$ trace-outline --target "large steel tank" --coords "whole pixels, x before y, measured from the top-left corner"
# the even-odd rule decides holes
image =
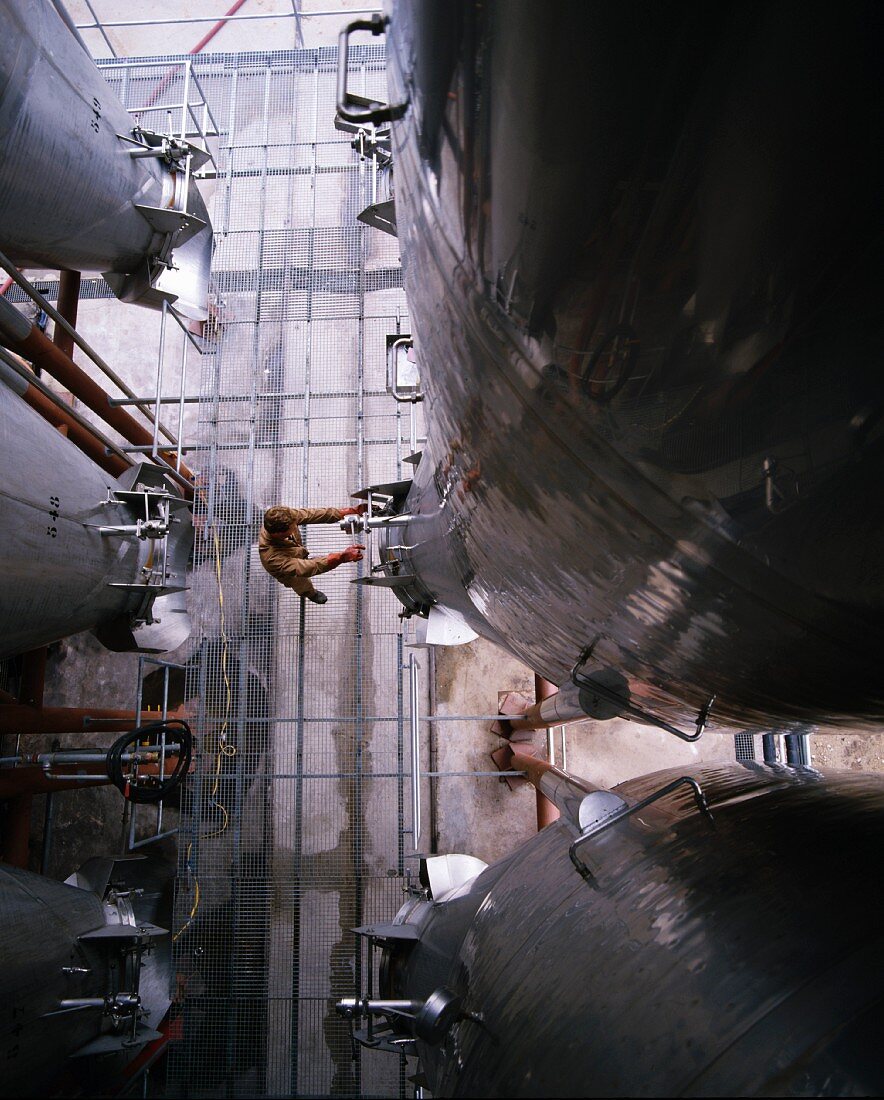
[[[23,652],[83,630],[94,629],[109,648],[157,650],[175,649],[189,634],[190,623],[184,598],[185,574],[192,541],[192,524],[186,503],[158,468],[143,463],[115,480],[0,381],[0,531],[0,657]],[[144,521],[165,524],[166,530],[147,531]]]
[[[884,935],[879,918],[884,892],[877,868],[884,831],[884,781],[878,776],[819,773],[810,769],[737,765],[693,771],[701,797],[674,770],[646,776],[605,792],[559,772],[556,783],[562,817],[510,856],[490,866],[444,857],[427,857],[422,868],[423,890],[417,889],[393,921],[361,930],[384,947],[380,995],[372,1013],[376,1029],[370,1037],[364,1025],[369,1000],[342,1002],[340,1010],[359,1019],[359,1038],[369,1046],[418,1055],[425,1084],[433,1095],[465,1097],[815,1095],[877,1095],[884,1085],[884,1059],[877,1037],[884,1022]],[[621,803],[633,812],[614,819]]]
[[[884,511],[877,504],[884,465],[881,297],[880,159],[882,27],[875,4],[858,4],[823,14],[797,5],[686,7],[513,2],[457,5],[453,11],[417,0],[393,6],[387,30],[397,218],[413,332],[427,398],[428,437],[410,491],[397,506],[411,520],[386,535],[381,549],[408,609],[447,608],[561,687],[579,662],[581,675],[624,680],[623,701],[688,733],[713,696],[711,721],[730,726],[877,729],[884,717],[884,677],[878,655],[884,645]]]
[[[5,152],[0,161],[0,247],[17,264],[102,272],[120,298],[157,308],[165,298],[187,316],[204,318],[213,239],[206,208],[183,158],[149,156],[152,139],[133,132],[134,122],[102,77],[69,20],[63,18],[60,0],[9,0],[0,6],[0,138]]]
[[[101,1058],[103,1084],[153,1038],[170,1004],[171,954],[169,930],[154,923],[170,913],[170,880],[141,857],[120,859],[92,858],[64,884],[8,865],[0,865],[0,991],[0,1049],[4,1066],[0,1081],[0,1096],[50,1095],[63,1079],[69,1092],[78,1080],[75,1070],[92,1058]]]

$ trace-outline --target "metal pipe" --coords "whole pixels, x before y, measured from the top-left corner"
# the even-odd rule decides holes
[[[505,716],[513,730],[526,730],[543,729],[561,725],[565,723],[587,719],[588,715],[580,703],[578,689],[567,683],[562,689],[555,690],[539,699],[521,715],[511,717]]]
[[[22,753],[7,757],[0,757],[0,766],[5,767],[31,766],[36,765],[46,768],[71,765],[92,764],[106,761],[106,751],[102,748],[86,748],[73,750],[59,750],[32,754]],[[177,743],[162,744],[162,741],[159,745],[139,748],[120,754],[119,759],[125,763],[155,763],[159,760],[165,762],[165,753],[176,756],[182,747]],[[162,769],[161,778],[165,778],[165,773]]]
[[[168,302],[163,299],[161,314],[160,332],[155,392],[157,396],[154,407],[153,422],[152,448],[151,453],[153,457],[157,456],[158,450],[159,404],[159,399],[162,389],[166,326],[166,320],[168,309]],[[180,437],[178,442],[179,458],[180,460]]]
[[[414,850],[418,852],[421,827],[421,797],[420,784],[421,780],[420,751],[419,679],[418,674],[419,666],[413,653],[409,656],[410,696],[410,720],[412,767],[412,820],[413,824],[412,839]]]
[[[41,332],[4,299],[0,298],[0,338],[12,350],[39,365],[65,386],[107,423],[133,444],[153,445],[151,433],[123,410],[110,405],[105,391]],[[182,474],[192,480],[192,473],[182,465]]]
[[[138,397],[136,398],[109,398],[109,403],[113,406],[122,406],[146,404],[154,404],[158,401],[156,397]],[[188,403],[198,403],[203,399],[198,395],[187,395],[182,398],[181,396],[168,396],[159,398],[159,404],[177,404],[181,402]],[[234,397],[225,397],[224,401],[248,400],[246,396]],[[257,395],[263,397],[268,395]]]
[[[789,733],[784,736],[785,743],[786,763],[793,766],[810,766],[811,758],[809,742],[809,735],[804,733]]]
[[[18,364],[12,354],[0,347],[0,381],[10,387],[32,408],[54,427],[64,427],[66,437],[104,470],[116,477],[131,468],[131,461],[108,439],[40,382],[30,370]]]
[[[117,54],[103,26],[99,20],[90,0],[85,0],[86,5],[102,36],[110,52],[112,57],[116,58]]]
[[[559,812],[575,825],[579,825],[579,814],[580,806],[587,795],[601,789],[596,787],[584,780],[570,775],[547,762],[515,750],[513,755],[512,768],[521,772],[535,787],[541,793],[555,805]]]
[[[763,761],[768,764],[774,764],[779,762],[779,758],[777,750],[777,734],[765,733],[762,737]]]
[[[55,321],[56,325],[60,325],[87,356],[123,393],[130,397],[135,396],[126,384],[106,362],[67,321],[57,309],[13,266],[7,256],[0,250],[0,265],[8,270],[13,281]],[[168,440],[175,442],[174,436],[161,424],[159,429]],[[139,410],[149,419],[150,415],[145,407]]]
[[[213,22],[218,16],[193,17],[169,18],[168,19],[122,20],[75,24],[78,30],[98,29],[100,25],[106,28],[177,25]],[[377,6],[372,8],[353,9],[349,8],[314,11],[302,11],[300,14],[303,19],[310,18],[360,14],[380,14],[383,10]],[[274,13],[252,13],[244,15],[228,15],[221,18],[220,22],[275,19],[280,20],[293,18],[293,13],[283,12]],[[199,52],[195,48],[191,53]]]
[[[111,780],[106,774],[98,775],[82,775],[72,771],[68,774],[49,774],[39,767],[11,769],[7,772],[0,771],[0,799],[12,799],[24,796],[31,798],[36,794],[53,794],[64,791],[84,789],[90,787],[111,785]]]
[[[182,342],[182,354],[180,370],[179,405],[179,411],[176,438],[180,441],[183,435],[184,421],[184,413],[188,344],[186,338]],[[180,474],[181,460],[182,454],[179,446],[176,456],[176,469]],[[158,417],[160,400],[158,387],[156,407]]]
[[[539,785],[535,785],[537,827],[538,831],[553,823],[561,815],[558,807],[544,794]],[[534,675],[536,705],[541,706],[544,700],[550,699],[556,695],[557,689],[555,685],[539,675]],[[554,766],[554,749],[551,732],[548,737],[549,764]]]
[[[246,0],[237,0],[228,10],[189,52],[192,54],[197,54],[201,52],[205,45],[213,38],[244,4]]]

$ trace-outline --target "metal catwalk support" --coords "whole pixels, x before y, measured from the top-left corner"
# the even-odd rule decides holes
[[[220,128],[212,211],[216,232],[211,312],[199,381],[188,371],[199,422],[185,441],[197,477],[195,554],[191,581],[192,647],[187,663],[187,693],[201,752],[183,801],[175,921],[177,986],[183,1038],[170,1048],[168,1091],[185,1096],[406,1096],[406,1079],[399,1059],[369,1051],[354,1063],[347,1027],[334,1013],[334,1000],[355,994],[368,976],[351,927],[388,918],[398,907],[412,844],[406,846],[404,653],[400,622],[389,593],[351,584],[361,571],[350,564],[317,579],[329,603],[305,604],[263,572],[254,549],[262,513],[271,504],[340,505],[360,486],[401,476],[411,426],[385,391],[385,336],[402,329],[405,308],[396,241],[355,220],[370,198],[370,169],[359,164],[346,136],[335,130],[335,50],[325,49],[196,57],[192,71]],[[102,66],[134,117],[156,118],[184,97],[182,68],[173,58]],[[351,50],[353,90],[379,99],[385,96],[383,49],[375,44]],[[335,525],[312,525],[303,532],[312,556],[343,548],[351,540]]]

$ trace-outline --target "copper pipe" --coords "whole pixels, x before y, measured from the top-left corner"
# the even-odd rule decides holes
[[[110,404],[108,394],[35,326],[0,298],[0,338],[7,347],[39,366],[72,392],[75,396],[132,444],[139,445],[153,445],[152,433],[121,408]],[[182,463],[179,470],[183,476],[192,480],[194,475]],[[166,461],[174,464],[174,452],[160,450]]]
[[[560,817],[560,811],[541,791],[539,786],[535,783],[537,824],[538,832]],[[537,706],[542,704],[543,700],[551,697],[556,694],[558,690],[554,684],[535,673],[535,697]],[[514,764],[515,769],[520,766]],[[552,766],[552,760],[548,763]],[[530,772],[527,778],[531,778]],[[521,753],[516,755],[521,757]],[[539,760],[535,764],[540,764]]]
[[[519,751],[515,749],[513,753],[511,766],[513,770],[524,771],[529,782],[536,786],[540,783],[543,775],[553,769],[553,765],[546,761]]]
[[[59,275],[59,285],[57,303],[57,310],[72,328],[76,328],[78,310],[81,275],[78,271],[60,270]],[[67,356],[73,360],[74,339],[59,325],[55,325],[53,337],[53,343]]]
[[[20,394],[23,400],[53,426],[64,430],[63,434],[100,467],[115,477],[119,477],[122,473],[131,468],[131,463],[120,455],[107,453],[106,445],[92,432],[72,414],[67,412],[44,393],[33,385],[27,384],[27,388]]]
[[[246,0],[237,0],[225,14],[203,37],[188,53],[195,55],[201,52],[205,45],[221,30],[228,20],[229,17],[233,15],[242,7]]]
[[[0,851],[0,861],[19,868],[27,869],[29,861],[29,846],[32,797],[30,793],[17,792],[7,803],[3,825],[3,839]]]
[[[132,711],[96,708],[39,707],[21,704],[0,704],[0,734],[27,735],[41,735],[90,732],[111,732],[128,731],[137,727],[136,717]]]

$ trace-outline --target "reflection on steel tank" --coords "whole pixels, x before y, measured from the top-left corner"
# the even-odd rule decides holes
[[[822,775],[812,770],[752,765],[700,769],[688,777],[671,770],[603,790],[547,766],[535,783],[561,810],[561,817],[512,855],[490,866],[467,856],[425,857],[419,882],[393,921],[357,930],[381,951],[379,996],[366,991],[337,1005],[365,1047],[418,1056],[421,1082],[435,1097],[880,1095],[884,1083],[884,1063],[878,1038],[884,1025],[882,889],[878,866],[884,833],[884,781],[878,776]]]
[[[8,0],[0,6],[0,140],[6,153],[0,160],[0,247],[16,264],[101,272],[119,298],[158,309],[166,299],[187,317],[203,319],[207,316],[207,285],[212,252],[212,234],[207,212],[192,175],[206,156],[188,142],[138,126],[102,77],[60,0]],[[165,71],[157,69],[151,88],[161,87]],[[146,118],[166,118],[164,111]]]
[[[718,726],[874,729],[884,716],[884,509],[880,505],[884,452],[881,296],[881,18],[877,4],[859,4],[824,12],[797,6],[484,3],[447,6],[419,0],[395,6],[386,28],[396,216],[429,433],[412,482],[388,494],[386,513],[408,517],[380,532],[385,571],[408,612],[451,620],[500,644],[558,686],[587,681],[620,683],[606,700],[689,732],[709,714]]]

